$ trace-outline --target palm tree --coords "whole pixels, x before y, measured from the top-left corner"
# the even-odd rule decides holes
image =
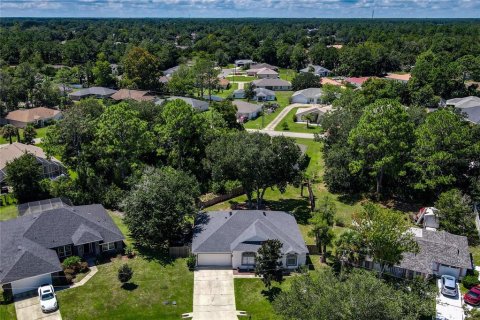
[[[3,127],[2,132],[3,138],[8,139],[9,139],[9,143],[12,144],[12,138],[18,134],[18,129],[14,126],[10,124],[8,124]]]

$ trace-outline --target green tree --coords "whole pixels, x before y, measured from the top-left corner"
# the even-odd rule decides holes
[[[321,86],[320,81],[320,77],[317,76],[312,73],[308,72],[306,73],[298,73],[292,80],[292,89],[295,91],[310,88],[318,88]]]
[[[93,76],[95,80],[95,84],[98,86],[109,87],[113,85],[115,81],[112,75],[112,70],[109,62],[108,62],[104,53],[99,53],[97,57],[97,62],[96,60],[95,65],[92,70]]]
[[[16,136],[17,136],[18,130],[16,127],[10,124],[6,124],[8,125],[3,126],[2,131],[2,135],[4,139],[8,139],[10,144],[12,144],[13,143],[12,138]]]
[[[195,78],[195,86],[197,87],[199,96],[203,97],[205,89],[207,92],[210,97],[212,90],[216,88],[218,84],[219,79],[218,78],[219,70],[215,66],[215,62],[204,58],[198,58],[195,63],[192,70]]]
[[[245,94],[245,98],[249,101],[253,99],[255,95],[254,88],[254,86],[250,84],[246,84],[244,87]]]
[[[450,190],[442,193],[435,203],[435,206],[438,210],[439,219],[440,223],[440,227],[448,232],[453,234],[466,236],[468,239],[470,244],[476,244],[479,242],[478,233],[475,226],[475,215],[473,211],[470,196],[462,194],[461,190],[455,189]]]
[[[167,245],[173,241],[180,239],[188,232],[187,227],[191,225],[192,218],[197,211],[195,203],[196,199],[200,194],[198,184],[195,178],[184,172],[176,170],[170,167],[164,167],[160,169],[154,169],[150,168],[146,169],[138,183],[133,188],[124,201],[122,206],[125,211],[125,221],[132,236],[138,244],[150,247],[162,247]]]
[[[313,215],[309,222],[312,226],[311,230],[308,235],[315,237],[317,247],[321,253],[324,260],[325,261],[326,250],[328,245],[331,243],[335,235],[333,231],[334,217],[336,213],[336,206],[334,201],[328,196],[326,196],[320,202]]]
[[[7,163],[5,171],[6,173],[6,183],[13,188],[13,194],[19,203],[24,203],[40,199],[43,195],[43,190],[41,185],[41,181],[43,178],[43,170],[41,165],[33,154],[29,153],[26,153],[12,161]]]
[[[134,47],[128,51],[123,60],[124,74],[125,79],[122,80],[128,87],[149,90],[157,90],[159,86],[159,79],[160,73],[157,58],[146,50],[139,47]]]
[[[128,282],[130,281],[133,276],[133,271],[131,267],[127,264],[125,262],[118,270],[118,280],[124,285]]]
[[[357,125],[349,134],[348,142],[350,146],[355,152],[355,159],[349,163],[350,171],[355,175],[365,170],[370,176],[375,177],[376,185],[376,191],[377,197],[381,195],[384,182],[386,176],[392,179],[396,177],[404,175],[404,166],[408,159],[406,155],[410,149],[413,141],[413,125],[405,108],[398,102],[394,100],[379,100],[368,106],[367,106]]]
[[[193,95],[194,86],[195,84],[195,80],[193,75],[193,71],[186,65],[180,65],[176,72],[172,75],[170,80],[168,83],[168,89],[172,94],[177,95]]]
[[[283,281],[283,273],[282,254],[281,250],[283,245],[279,240],[275,239],[271,239],[263,242],[261,246],[258,250],[255,259],[255,275],[262,277],[262,280],[266,288],[270,291],[271,287],[273,281],[280,283]]]
[[[298,44],[296,45],[295,45],[292,51],[290,61],[292,68],[298,71],[299,70],[306,66],[307,60],[307,55],[302,45]]]
[[[211,109],[216,111],[220,114],[227,124],[228,128],[237,129],[241,129],[242,127],[237,121],[237,107],[229,100],[224,100],[224,101],[212,103],[211,108]]]
[[[470,163],[474,160],[475,155],[473,146],[475,137],[469,124],[462,119],[461,115],[455,113],[447,109],[443,109],[428,114],[424,123],[419,126],[415,131],[416,140],[412,150],[412,161],[409,165],[417,175],[413,183],[414,189],[426,191],[432,191],[437,194],[465,180],[464,173],[468,171]]]
[[[418,245],[415,241],[412,233],[408,231],[410,226],[402,213],[388,209],[382,208],[372,203],[368,203],[363,206],[363,210],[354,217],[353,229],[359,234],[359,238],[362,239],[362,245],[366,251],[381,267],[379,275],[381,277],[386,267],[395,265],[401,262],[404,252],[418,252]]]
[[[34,144],[34,140],[37,135],[37,133],[33,125],[32,124],[28,124],[25,128],[23,132],[23,142],[26,144]]]

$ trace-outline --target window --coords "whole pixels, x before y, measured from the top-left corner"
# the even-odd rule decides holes
[[[293,254],[288,254],[286,260],[286,265],[289,266],[297,266],[297,255]]]
[[[69,245],[65,245],[67,246],[62,246],[57,248],[57,252],[59,257],[61,258],[71,256],[72,254],[71,246]]]
[[[253,252],[246,252],[242,253],[242,265],[255,265],[255,253]]]
[[[115,243],[113,242],[109,242],[111,243],[107,243],[101,244],[102,251],[106,251],[115,250]]]

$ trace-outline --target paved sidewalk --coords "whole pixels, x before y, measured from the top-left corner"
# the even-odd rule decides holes
[[[303,104],[295,103],[287,106],[263,129],[266,130],[275,130],[275,128],[284,118],[293,108],[306,108],[311,107],[316,105],[312,104]]]
[[[193,320],[238,320],[235,302],[233,275],[232,269],[211,268],[206,269],[201,269],[194,271],[194,286],[193,309]]]

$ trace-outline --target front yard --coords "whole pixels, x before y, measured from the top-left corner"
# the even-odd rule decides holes
[[[275,131],[285,131],[283,127],[286,122],[288,126],[288,131],[294,132],[307,133],[320,133],[321,131],[321,127],[314,125],[310,125],[307,127],[306,123],[299,123],[294,121],[294,117],[296,113],[299,108],[293,108],[283,119],[275,128]]]
[[[273,113],[269,114],[265,114],[264,119],[264,125],[262,128],[262,116],[259,117],[253,120],[248,121],[244,125],[245,128],[254,129],[262,129],[270,123],[286,106],[290,104],[290,98],[293,92],[291,91],[276,91],[276,96],[277,100],[271,102],[275,102],[279,104],[279,108]]]
[[[44,138],[48,129],[48,125],[47,127],[39,128],[35,128],[35,129],[37,133],[36,138]],[[9,140],[4,138],[1,134],[0,137],[0,144],[8,144],[9,142]],[[23,129],[19,129],[21,139],[23,139]],[[15,137],[13,137],[12,141],[15,142],[17,142],[17,138]]]

